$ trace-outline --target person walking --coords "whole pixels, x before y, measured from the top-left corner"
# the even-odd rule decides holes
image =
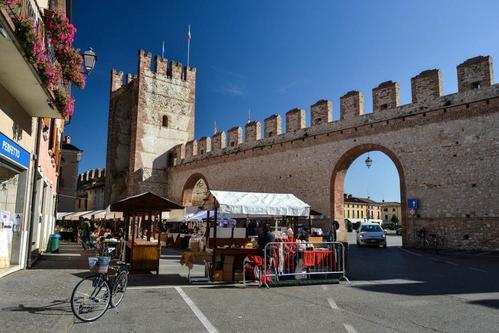
[[[264,224],[262,229],[262,233],[258,235],[258,249],[259,255],[263,258],[264,256],[265,248],[267,244],[275,242],[275,234],[270,231],[270,227],[268,224]],[[271,256],[272,251],[271,247],[267,247],[267,256]]]
[[[81,242],[84,250],[87,250],[87,247],[90,243],[90,237],[91,227],[90,222],[86,219],[82,219],[78,227]]]

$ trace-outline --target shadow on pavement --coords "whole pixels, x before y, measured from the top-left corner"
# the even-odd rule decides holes
[[[29,306],[22,304],[20,304],[17,306],[2,308],[2,311],[23,312],[27,312],[33,314],[38,314],[50,316],[58,316],[68,314],[72,314],[72,309],[71,311],[69,300],[53,300],[50,304],[42,306]]]
[[[398,247],[389,247],[385,249],[369,248],[359,248],[355,245],[349,245],[349,271],[347,275],[352,282],[358,281],[358,285],[354,283],[353,288],[380,293],[388,293],[414,296],[429,295],[449,295],[494,293],[499,292],[499,280],[493,278],[499,261],[494,258],[480,258],[481,267],[487,266],[486,270],[477,271],[472,265],[477,264],[472,260],[465,260],[460,256],[438,255],[434,253],[412,250],[411,254]],[[476,300],[469,301],[473,304],[499,308],[499,300]]]
[[[467,302],[470,304],[485,306],[497,309],[499,309],[499,299],[488,299],[484,300],[480,300]]]
[[[60,244],[59,252],[42,254],[32,267],[33,270],[42,269],[46,269],[61,270],[65,269],[82,270],[88,269],[88,257],[93,255],[94,251],[84,251],[80,244],[65,242]]]

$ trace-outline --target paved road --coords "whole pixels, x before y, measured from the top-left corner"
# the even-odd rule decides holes
[[[93,332],[97,331],[122,332],[288,332],[296,331],[323,332],[499,332],[499,258],[487,256],[450,256],[410,251],[399,248],[400,237],[388,236],[389,248],[357,248],[354,244],[350,249],[350,278],[353,284],[303,286],[266,289],[251,288],[194,286],[176,286],[166,283],[158,285],[135,282],[118,311],[112,309],[99,321],[91,324],[75,323],[71,332]],[[351,234],[349,240],[354,243],[355,235]],[[176,261],[176,257],[170,255],[169,260]]]
[[[350,248],[350,270],[348,275],[353,284],[302,286],[265,289],[222,286],[189,286],[185,281],[186,269],[178,264],[179,255],[171,250],[163,257],[160,276],[133,275],[124,301],[118,309],[110,309],[104,317],[95,323],[75,323],[67,302],[71,289],[86,268],[86,254],[73,247],[56,256],[46,256],[37,263],[37,269],[18,272],[0,279],[0,332],[207,332],[287,332],[291,331],[330,332],[499,332],[499,257],[490,254],[438,255],[399,248],[400,237],[388,236],[388,248],[357,248],[354,244]],[[355,234],[350,234],[349,241],[355,243]],[[196,267],[198,274],[203,267]]]

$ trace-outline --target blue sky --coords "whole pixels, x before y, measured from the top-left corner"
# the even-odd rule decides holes
[[[166,57],[185,64],[187,51],[187,25],[192,24],[191,66],[197,67],[196,138],[212,134],[214,121],[221,130],[245,123],[250,109],[253,119],[261,120],[274,113],[283,114],[294,107],[308,108],[317,100],[325,98],[333,100],[334,120],[339,118],[339,97],[351,89],[361,90],[365,94],[367,112],[371,112],[371,89],[387,79],[400,82],[402,104],[410,103],[410,78],[425,69],[440,68],[443,72],[445,94],[457,91],[455,66],[468,58],[478,55],[491,55],[497,59],[499,55],[499,19],[499,1],[489,0],[473,1],[446,0],[434,1],[294,1],[196,1],[192,0],[162,1],[73,0],[73,21],[77,28],[76,46],[82,49],[92,46],[99,57],[95,71],[91,74],[85,91],[74,90],[76,105],[75,115],[67,129],[75,144],[85,151],[79,170],[105,166],[110,69],[115,68],[132,73],[136,73],[138,48],[142,48],[154,54],[160,54],[162,41],[166,42]],[[361,166],[365,157],[359,158],[348,172],[345,192],[365,197],[367,190],[374,199],[399,200],[398,182],[394,166],[388,158],[374,154],[375,166],[369,170]]]

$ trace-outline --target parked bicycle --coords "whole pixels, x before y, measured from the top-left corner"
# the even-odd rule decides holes
[[[445,245],[445,239],[444,237],[437,234],[430,234],[430,243],[432,247],[438,255],[438,251],[444,247]]]
[[[426,230],[423,228],[416,233],[416,238],[417,244],[416,242],[416,247],[422,249],[426,249],[430,247],[430,243],[427,237],[426,236]]]
[[[101,256],[93,257],[89,257],[89,266],[91,271],[96,274],[83,278],[74,288],[71,297],[71,306],[73,314],[80,320],[86,322],[94,321],[102,317],[109,308],[115,308],[122,302],[127,288],[130,265],[122,261],[115,261],[111,267],[114,274],[109,274],[111,259],[110,255],[115,251],[116,247],[111,243],[104,243],[100,250]]]
[[[442,249],[445,245],[445,239],[444,237],[437,234],[429,234],[427,238],[427,235],[426,230],[423,228],[418,231],[416,235],[417,239],[417,243],[416,244],[417,248],[424,249],[424,250],[429,249],[434,249],[438,255],[438,251]]]

